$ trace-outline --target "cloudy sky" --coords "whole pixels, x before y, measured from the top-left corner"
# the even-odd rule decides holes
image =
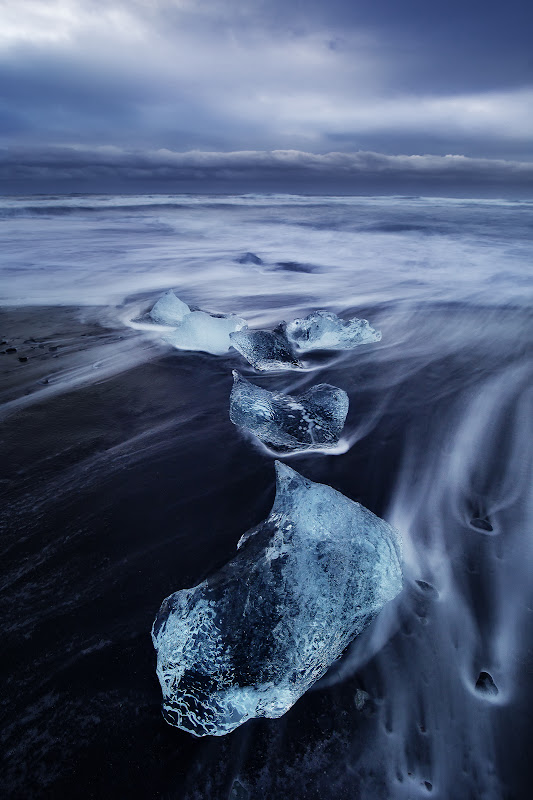
[[[416,191],[420,184],[451,192],[456,188],[533,193],[533,5],[522,0],[447,0],[446,4],[423,0],[0,0],[0,175],[6,190],[71,191],[90,189],[234,190]]]

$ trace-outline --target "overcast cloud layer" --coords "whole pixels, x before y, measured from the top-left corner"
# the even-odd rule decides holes
[[[0,123],[1,169],[7,191],[34,186],[38,192],[57,181],[64,185],[82,178],[103,189],[121,181],[192,180],[201,188],[221,180],[228,191],[234,172],[249,185],[279,182],[279,190],[291,190],[290,168],[310,184],[334,182],[342,174],[343,190],[349,188],[348,175],[393,175],[398,182],[405,175],[457,181],[531,186],[531,173],[525,162],[533,161],[533,62],[529,39],[533,14],[524,0],[511,0],[504,6],[489,2],[431,4],[415,0],[305,0],[158,0],[0,0]],[[385,156],[458,155],[467,159],[390,159]]]

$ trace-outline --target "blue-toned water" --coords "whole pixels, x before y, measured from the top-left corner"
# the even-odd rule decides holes
[[[530,285],[533,242],[533,202],[415,198],[333,198],[286,196],[90,196],[0,199],[0,219],[2,223],[2,298],[7,304],[115,304],[136,293],[176,286],[187,301],[223,310],[234,310],[263,323],[317,304],[330,308],[397,302],[465,302],[494,306],[526,303],[525,287]],[[234,262],[245,251],[255,252],[265,263],[265,270]]]
[[[0,355],[10,382],[0,395],[5,455],[1,474],[3,501],[4,672],[9,686],[3,702],[4,783],[9,796],[232,798],[393,799],[428,797],[458,800],[527,798],[532,766],[524,759],[533,720],[532,476],[533,202],[420,198],[334,198],[287,196],[79,196],[0,199],[2,334],[9,345],[11,317],[25,307],[28,330],[14,353]],[[289,463],[312,480],[327,483],[384,517],[403,533],[405,590],[325,678],[281,719],[253,721],[221,740],[200,742],[164,724],[149,631],[160,601],[174,590],[193,585],[230,558],[242,533],[267,515],[274,494],[273,458],[263,446],[246,438],[228,419],[233,368],[268,390],[304,391],[315,383],[328,382],[347,391],[351,403],[340,449],[333,454],[291,455]],[[253,327],[270,326],[320,308],[366,319],[383,334],[381,343],[316,357],[305,372],[257,375],[236,352],[221,357],[179,352],[131,322],[171,286],[188,305],[216,312],[235,312]],[[74,319],[67,339],[60,329],[34,336],[30,322],[62,305]],[[238,263],[245,252],[255,253],[263,263]],[[101,333],[87,335],[88,318]],[[20,353],[29,360],[12,367]]]

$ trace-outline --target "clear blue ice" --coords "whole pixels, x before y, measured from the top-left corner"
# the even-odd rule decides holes
[[[290,344],[282,331],[278,330],[271,331],[263,330],[242,330],[230,336],[232,346],[236,348],[254,368],[260,371],[287,370],[301,369],[302,366],[293,352]]]
[[[178,349],[194,351],[202,351],[217,355],[222,355],[228,352],[232,344],[229,334],[247,327],[247,323],[242,319],[234,315],[214,316],[202,311],[194,311],[185,316],[181,324],[164,337],[167,342]]]
[[[151,310],[149,315],[154,322],[165,325],[174,326],[180,324],[186,316],[191,313],[189,306],[177,297],[172,290],[167,290],[157,301]]]
[[[241,376],[237,371],[233,371],[234,383],[230,397],[230,418],[233,423],[251,432],[266,444],[276,450],[283,452],[306,449],[321,449],[337,445],[343,428],[348,410],[349,402],[347,394],[341,389],[328,384],[317,384],[296,398],[279,392],[271,392],[253,384]]]
[[[157,672],[163,691],[163,711],[167,722],[197,736],[227,734],[252,717],[281,717],[342,653],[350,642],[402,588],[400,536],[389,524],[330,487],[310,481],[280,462],[276,462],[276,498],[269,517],[241,538],[235,557],[215,574],[193,588],[176,592],[164,600],[153,626],[152,635],[157,654]]]
[[[232,314],[213,315],[201,310],[191,311],[188,305],[178,298],[170,289],[159,298],[148,315],[152,321],[158,324],[169,326],[169,331],[165,333],[164,340],[177,349],[192,351],[200,351],[218,355],[226,354],[232,345],[229,338],[231,333],[248,327],[246,321]]]
[[[345,321],[332,312],[322,311],[315,311],[304,318],[296,319],[285,325],[285,331],[288,341],[300,351],[309,351],[317,349],[350,349],[359,345],[381,341],[381,333],[372,328],[367,320],[355,318]]]

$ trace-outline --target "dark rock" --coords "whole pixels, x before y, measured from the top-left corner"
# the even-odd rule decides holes
[[[470,525],[476,529],[485,532],[489,533],[495,531],[489,520],[488,517],[481,518],[479,517],[475,517],[470,520]]]
[[[228,800],[247,800],[250,796],[248,789],[237,779],[235,779],[232,785]]]
[[[311,265],[304,264],[297,262],[289,261],[287,262],[277,262],[276,266],[283,270],[304,273],[312,273],[315,271]]]
[[[237,263],[244,264],[249,264],[262,265],[263,263],[262,259],[255,254],[251,252],[246,252],[236,259]]]
[[[498,695],[499,691],[492,677],[489,673],[485,671],[481,671],[476,682],[475,687],[478,692],[487,696],[494,696]]]
[[[437,590],[429,583],[425,581],[421,580],[416,580],[417,586],[424,592],[431,595],[438,595]]]

